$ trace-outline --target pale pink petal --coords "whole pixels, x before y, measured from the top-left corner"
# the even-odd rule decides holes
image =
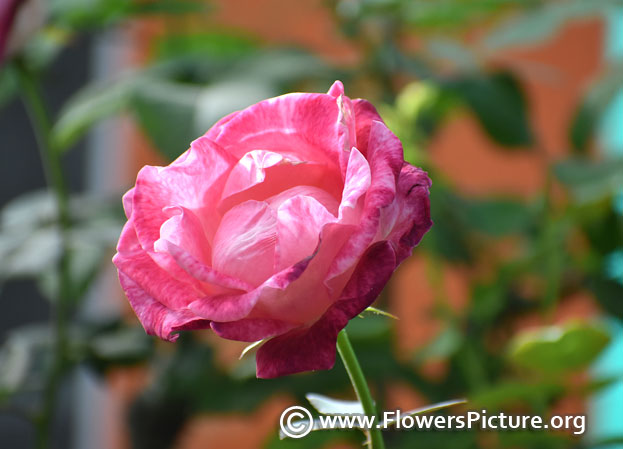
[[[310,257],[272,276],[256,289],[244,294],[234,295],[225,295],[210,297],[205,297],[190,304],[189,309],[199,316],[203,318],[220,322],[227,322],[239,320],[246,318],[258,318],[258,316],[249,317],[249,315],[262,296],[268,294],[276,294],[284,289],[294,282],[304,273],[312,258]]]
[[[252,201],[247,201],[231,209],[224,216],[214,238],[212,258],[212,266],[218,271],[231,277],[240,279],[252,285],[259,285],[271,276],[274,271],[274,264],[275,246],[277,238],[277,222],[276,213],[266,202]]]
[[[370,186],[371,178],[370,166],[364,156],[354,147],[350,152],[346,173],[346,177],[339,209],[339,216],[340,222],[347,223],[353,223],[359,218],[357,214],[357,205],[360,197],[362,200]]]
[[[228,177],[218,209],[223,214],[232,207],[249,200],[265,200],[282,192],[301,185],[317,187],[338,196],[341,189],[342,180],[338,172],[331,169],[326,164],[289,159],[272,152],[261,150],[248,152],[235,166]]]
[[[296,196],[284,202],[279,207],[277,213],[277,222],[276,267],[279,271],[313,254],[319,242],[320,234],[325,224],[336,221],[336,217],[329,212],[324,206],[313,197],[305,196]]]
[[[278,153],[288,158],[326,163],[338,167],[338,153],[344,146],[340,130],[341,126],[338,106],[334,97],[325,94],[293,93],[260,102],[238,113],[222,127],[218,136],[213,137],[217,143],[239,159],[251,150],[262,149]]]
[[[208,265],[211,261],[211,249],[201,222],[197,216],[189,209],[179,206],[172,206],[164,209],[163,212],[171,217],[163,223],[160,229],[160,238],[155,244],[156,251],[158,251],[157,246],[159,240],[166,240],[172,243],[186,252],[198,261]]]
[[[236,294],[253,290],[253,286],[239,279],[228,276],[221,273],[195,258],[185,250],[169,241],[160,238],[155,245],[158,253],[165,253],[170,256],[177,266],[183,270],[194,279],[202,283],[203,291],[211,295],[232,294]]]
[[[337,298],[340,292],[334,294],[321,282],[327,275],[331,262],[344,244],[356,230],[355,226],[336,223],[328,223],[322,228],[318,245],[304,270],[295,277],[285,278],[278,289],[266,284],[252,312],[252,316],[266,318],[273,317],[286,319],[291,322],[310,323],[318,319]]]
[[[314,186],[304,185],[300,185],[280,192],[276,195],[267,198],[266,201],[272,208],[276,210],[286,201],[297,196],[306,196],[314,198],[317,201],[336,218],[338,216],[339,206],[339,201],[325,190]]]
[[[125,214],[128,219],[132,216],[133,207],[134,195],[135,188],[134,187],[124,194],[122,198],[122,202]]]
[[[224,198],[247,189],[264,181],[266,177],[266,169],[280,163],[284,160],[284,156],[270,151],[262,150],[254,150],[245,154],[232,169],[229,175],[223,191],[222,196]],[[301,162],[295,159],[293,162]]]
[[[344,95],[344,87],[342,82],[338,80],[336,80],[330,88],[327,94],[332,96],[336,98],[340,96],[340,95]]]
[[[402,147],[399,140],[383,123],[374,121],[371,126],[368,153],[368,160],[371,172],[371,181],[370,186],[366,193],[364,207],[357,231],[344,246],[333,262],[325,282],[331,289],[339,289],[341,285],[334,285],[333,280],[349,270],[354,266],[367,248],[373,243],[379,229],[381,210],[391,205],[395,197],[396,181],[403,163]]]
[[[208,238],[212,237],[219,219],[213,210],[203,210],[218,202],[224,183],[226,175],[234,164],[235,160],[215,144],[205,138],[200,138],[191,143],[191,148],[170,165],[166,167],[146,166],[139,172],[133,196],[132,208],[137,236],[144,249],[152,252],[154,243],[160,236],[160,227],[169,217],[163,209],[170,206],[182,206],[194,212],[200,220]]]
[[[272,378],[305,371],[312,371],[332,368],[335,362],[337,334],[345,327],[349,320],[353,318],[375,301],[396,267],[395,255],[392,246],[387,242],[379,242],[368,249],[358,264],[354,273],[338,301],[329,308],[320,319],[309,327],[298,328],[270,340],[261,346],[256,355],[257,367],[257,378]]]

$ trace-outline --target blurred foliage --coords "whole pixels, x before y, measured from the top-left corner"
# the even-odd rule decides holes
[[[145,67],[79,88],[54,119],[50,142],[55,152],[67,152],[101,120],[128,113],[164,158],[173,160],[218,119],[266,97],[292,91],[323,91],[337,77],[352,91],[374,102],[390,128],[402,139],[406,160],[427,169],[435,183],[430,194],[434,226],[417,251],[427,260],[431,284],[437,289],[434,314],[444,325],[434,340],[397,360],[391,350],[397,339],[392,318],[374,313],[353,320],[347,328],[381,410],[389,387],[397,383],[409,385],[432,403],[467,396],[469,407],[542,414],[571,394],[584,398],[610,384],[611,379],[588,378],[578,384],[568,380],[589,367],[611,340],[601,323],[587,320],[522,331],[513,330],[517,317],[552,317],[560,303],[574,294],[590,294],[604,314],[620,321],[623,317],[623,282],[606,269],[623,245],[623,218],[613,202],[623,186],[623,161],[606,156],[594,135],[606,110],[622,87],[621,66],[607,67],[578,103],[574,119],[568,126],[570,158],[547,165],[547,181],[542,191],[530,198],[501,197],[494,192],[478,197],[466,195],[441,174],[426,149],[446,122],[459,114],[469,114],[501,151],[541,151],[520,73],[491,63],[494,50],[543,42],[574,18],[606,16],[623,1],[607,0],[545,2],[541,0],[343,0],[328,2],[343,33],[363,55],[357,65],[336,67],[303,50],[267,45],[239,30],[180,27],[177,18],[210,14],[211,7],[197,1],[53,0],[47,22],[22,51],[21,60],[41,76],[65,46],[87,34],[148,16],[164,18],[169,27],[151,42],[151,59]],[[350,399],[349,380],[340,365],[334,370],[261,381],[254,378],[253,349],[233,366],[222,366],[199,332],[182,336],[174,346],[161,350],[138,328],[121,320],[90,322],[80,317],[82,301],[110,255],[124,219],[119,203],[85,196],[72,198],[69,246],[73,318],[68,329],[70,366],[87,366],[100,375],[119,365],[141,363],[149,366],[154,377],[127,412],[133,449],[170,448],[187,420],[199,413],[251,412],[276,393],[305,405],[308,392]],[[43,293],[52,298],[57,280],[52,269],[63,255],[53,199],[44,191],[15,199],[0,213],[0,283],[18,277],[34,277]],[[0,352],[0,407],[36,416],[53,348],[50,327],[42,324],[11,332]],[[484,448],[481,432],[388,432],[388,448]],[[495,447],[568,448],[593,447],[586,441],[546,432],[498,432]],[[474,268],[485,264],[488,275],[470,277],[467,309],[455,310],[444,299],[442,267]],[[268,449],[315,448],[337,442],[361,443],[358,432],[315,432],[301,440],[279,440],[277,432],[264,443]],[[0,68],[0,107],[17,93],[15,74],[11,62]],[[497,257],[496,248],[510,240],[517,246],[511,257]],[[425,376],[425,366],[431,362],[445,365],[443,375]],[[422,41],[417,51],[407,49],[403,41],[414,34]],[[473,39],[462,38],[474,26],[487,30]],[[388,291],[379,299],[382,308],[392,292]]]

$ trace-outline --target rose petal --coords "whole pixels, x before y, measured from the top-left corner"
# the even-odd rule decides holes
[[[124,194],[122,198],[122,202],[125,214],[128,219],[132,216],[134,196],[135,188],[134,187]]]
[[[326,192],[332,194],[337,198],[341,189],[342,180],[337,172],[320,163],[290,159],[269,151],[256,150],[248,153],[237,163],[230,173],[222,195],[222,200],[218,207],[220,212],[224,213],[237,204],[250,200],[262,201],[298,186],[310,186],[322,189]]]
[[[190,210],[184,207],[178,206],[171,206],[162,211],[171,217],[163,223],[160,229],[160,238],[155,245],[156,251],[158,251],[157,246],[159,240],[167,240],[182,249],[198,261],[204,263],[210,263],[211,259],[211,249],[199,218]]]
[[[268,294],[276,294],[287,287],[292,283],[297,280],[306,269],[311,259],[310,257],[272,276],[256,289],[245,294],[233,295],[226,295],[202,298],[189,304],[189,309],[199,316],[211,320],[219,322],[227,322],[239,320],[247,318],[251,311],[263,295]]]
[[[23,0],[4,0],[0,6],[0,63],[3,62],[6,52],[8,43],[11,36],[11,33],[17,13],[19,5],[25,1]]]
[[[342,82],[338,80],[336,80],[330,88],[327,94],[332,96],[336,98],[340,96],[340,95],[344,95],[344,87]]]
[[[333,296],[327,287],[320,281],[326,277],[331,262],[340,249],[356,229],[354,225],[345,225],[337,223],[327,223],[322,229],[318,245],[305,268],[297,277],[293,276],[281,285],[280,289],[264,288],[253,309],[252,316],[264,318],[277,317],[287,317],[287,321],[302,323],[312,323],[318,319],[337,298],[337,296]]]
[[[335,198],[323,189],[317,187],[306,185],[301,185],[283,191],[278,194],[266,199],[266,201],[272,208],[276,210],[286,201],[297,196],[306,196],[314,198],[317,201],[336,218],[338,216],[339,204]]]
[[[284,321],[272,319],[258,319],[250,318],[231,322],[211,322],[211,327],[220,337],[232,340],[248,342],[253,342],[279,335],[289,331],[298,325]]]
[[[223,130],[225,124],[232,120],[240,111],[236,111],[229,114],[216,122],[204,135],[207,139],[211,141],[215,141]]]
[[[365,195],[370,186],[371,178],[370,166],[364,156],[359,152],[357,148],[353,148],[350,152],[341,202],[339,208],[339,221],[345,223],[355,223],[358,219],[356,207],[359,199]]]
[[[197,260],[190,254],[183,249],[169,241],[160,238],[155,245],[157,252],[165,253],[171,257],[175,264],[195,279],[209,285],[202,285],[203,291],[212,295],[229,294],[241,292],[247,292],[253,290],[253,286],[239,279],[228,276],[221,273],[207,265]]]
[[[160,238],[160,226],[169,218],[163,209],[170,206],[182,206],[194,212],[200,220],[208,240],[212,237],[220,217],[212,210],[204,211],[203,209],[217,203],[225,181],[225,176],[236,161],[214,143],[205,138],[200,138],[192,142],[190,149],[169,166],[165,167],[146,166],[139,172],[133,196],[133,214],[137,236],[144,249],[152,252],[154,242]]]
[[[310,371],[333,368],[335,360],[337,335],[346,325],[350,319],[358,315],[375,300],[389,279],[396,266],[395,254],[390,242],[378,242],[366,251],[339,300],[329,308],[319,320],[309,327],[296,329],[270,340],[260,347],[256,356],[258,378],[272,378],[305,371]]]
[[[324,206],[313,197],[305,196],[296,196],[284,202],[279,207],[277,213],[277,240],[275,258],[277,270],[281,270],[313,254],[318,244],[321,231],[325,224],[336,221],[336,217],[329,212]]]
[[[186,330],[204,329],[209,327],[210,323],[208,320],[201,319],[188,310],[171,310],[155,299],[140,286],[124,273],[119,270],[119,277],[120,283],[126,294],[129,300],[130,304],[146,332],[151,335],[155,335],[165,340],[174,341],[179,337],[175,332]]]
[[[344,246],[333,262],[325,282],[331,289],[338,289],[342,287],[331,281],[351,269],[367,248],[373,243],[379,227],[381,210],[391,204],[395,196],[396,181],[403,163],[402,145],[399,140],[383,123],[376,121],[371,124],[367,159],[370,165],[371,175],[370,186],[366,193],[363,213],[360,220],[358,229]]]
[[[384,231],[386,238],[394,242],[398,261],[400,262],[410,255],[414,246],[420,242],[423,236],[433,224],[430,215],[430,207],[429,190],[431,182],[426,173],[420,169],[405,163],[400,174],[395,202],[389,207],[382,211],[381,220],[381,227]]]
[[[275,246],[277,238],[277,220],[275,211],[265,202],[253,201],[247,201],[231,209],[224,216],[214,238],[212,265],[216,270],[231,277],[240,279],[254,286],[260,285],[274,273],[274,266]]]
[[[341,128],[339,109],[335,98],[327,94],[293,93],[260,102],[240,112],[223,126],[215,141],[238,159],[250,151],[264,149],[281,154],[288,158],[325,163],[338,168],[339,152],[344,146],[343,135]]]
[[[117,253],[113,258],[113,262],[120,272],[124,274],[145,291],[150,297],[154,298],[168,308],[174,310],[185,308],[188,304],[204,296],[198,281],[187,275],[185,281],[175,278],[152,260],[139,244],[133,225],[133,218],[124,225],[117,248]]]
[[[355,120],[357,148],[367,157],[368,155],[368,144],[372,122],[376,121],[384,123],[374,106],[366,100],[360,99],[351,100],[355,116]]]

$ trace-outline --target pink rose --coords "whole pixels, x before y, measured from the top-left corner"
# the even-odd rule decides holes
[[[122,232],[113,262],[118,268],[120,281],[136,314],[147,332],[173,342],[178,331],[209,328],[223,338],[251,342],[267,339],[257,352],[257,377],[268,378],[309,370],[328,369],[334,365],[337,333],[374,301],[399,263],[408,256],[431,226],[429,206],[430,181],[425,172],[404,162],[401,143],[385,125],[373,106],[365,100],[352,100],[344,95],[342,82],[337,81],[326,94],[295,93],[269,99],[221,119],[205,135],[192,142],[190,149],[167,167],[146,166],[138,173],[136,185],[122,198],[128,221]]]
[[[0,66],[6,58],[12,56],[24,47],[31,36],[35,34],[38,29],[42,27],[45,21],[47,13],[47,8],[45,0],[0,0]]]

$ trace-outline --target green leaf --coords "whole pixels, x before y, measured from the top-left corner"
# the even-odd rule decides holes
[[[443,359],[447,358],[456,352],[460,347],[463,340],[463,336],[454,326],[449,326],[428,344],[419,350],[414,357],[414,361],[416,364],[420,364],[430,360]]]
[[[396,316],[390,313],[374,307],[370,306],[364,310],[364,314],[366,312],[374,314],[383,316],[397,320],[399,320],[400,319]]]
[[[51,344],[53,340],[51,330],[48,326],[36,325],[30,325],[13,330],[9,335],[0,351],[0,399],[17,392],[22,389],[28,389],[37,390],[43,383],[46,370],[50,367],[52,360]]]
[[[475,408],[483,408],[491,411],[501,409],[507,407],[514,407],[522,405],[530,405],[547,403],[562,392],[564,388],[560,383],[531,383],[515,381],[502,381],[494,385],[487,387],[470,397],[470,404]]]
[[[490,75],[480,75],[461,78],[446,83],[445,87],[455,93],[473,111],[482,127],[492,139],[501,145],[508,147],[527,147],[533,143],[533,136],[526,108],[526,102],[518,80],[510,72],[500,72]]]
[[[122,327],[113,331],[100,334],[91,339],[89,343],[89,348],[91,352],[91,356],[100,361],[104,361],[109,364],[116,364],[129,363],[146,359],[152,353],[153,345],[153,341],[145,332],[141,327]]]
[[[120,112],[129,104],[134,88],[142,77],[134,75],[130,75],[122,79],[102,84],[89,85],[77,92],[66,104],[61,111],[59,118],[53,127],[51,135],[52,146],[56,149],[62,151],[69,149],[79,139],[95,124],[99,121],[112,116]]]
[[[405,412],[401,412],[401,418],[408,416],[413,416],[423,414],[430,413],[451,407],[458,405],[466,404],[468,401],[465,399],[457,399],[453,400],[450,400],[430,405],[425,406]],[[390,419],[385,421],[389,427],[398,424],[398,419]]]
[[[248,352],[256,348],[261,345],[264,341],[264,339],[260,340],[250,344],[243,349],[239,357],[239,360],[243,359]]]
[[[0,109],[11,100],[12,100],[17,91],[17,83],[12,69],[7,65],[3,66],[5,67],[0,67]]]
[[[365,414],[360,402],[358,401],[339,400],[315,393],[309,393],[304,396],[319,413],[329,415]]]
[[[605,310],[620,320],[623,320],[623,285],[618,281],[605,278],[600,275],[596,276],[592,276],[588,281],[588,287],[594,294],[596,299]]]
[[[570,20],[577,18],[583,19],[600,14],[607,14],[614,8],[620,5],[620,0],[599,0],[595,1],[577,0],[569,0],[562,2],[543,2],[542,6],[533,8],[521,14],[512,15],[510,20],[503,21],[495,28],[486,34],[481,44],[489,51],[499,51],[507,47],[535,44],[544,41],[552,36]]]
[[[162,80],[153,80],[136,87],[132,101],[132,107],[139,124],[151,141],[169,160],[173,160],[189,148],[190,142],[197,137],[194,122],[196,109],[200,92],[200,87]]]
[[[523,203],[508,199],[489,199],[485,200],[473,199],[464,199],[462,206],[458,211],[463,217],[465,225],[477,231],[494,236],[502,236],[522,231],[530,224],[532,217],[532,213]]]
[[[151,141],[169,160],[173,160],[189,148],[191,142],[202,135],[217,121],[224,116],[273,95],[275,91],[268,85],[243,79],[234,79],[213,83],[205,87],[155,79],[137,86],[132,103],[134,112],[140,125]]]
[[[586,202],[595,201],[611,195],[618,190],[623,183],[623,159],[614,159],[595,162],[579,159],[571,159],[556,164],[553,169],[556,176],[560,181],[568,187],[579,202]]]
[[[201,32],[203,33],[168,34],[164,36],[156,42],[155,47],[156,58],[161,59],[168,59],[179,58],[183,56],[194,56],[215,59],[226,59],[226,60],[248,56],[257,49],[257,43],[252,39],[237,35],[212,32]]]
[[[515,336],[510,345],[509,358],[517,366],[535,371],[547,373],[559,373],[577,370],[585,367],[597,357],[610,341],[610,337],[603,327],[595,324],[574,322],[561,327],[557,326],[540,328],[536,330],[526,331]]]
[[[572,148],[579,153],[585,153],[602,117],[616,97],[616,95],[623,87],[623,64],[619,64],[608,69],[601,79],[594,84],[580,105],[574,117],[569,131]]]
[[[206,7],[205,3],[199,1],[179,0],[153,0],[136,2],[132,0],[51,0],[50,12],[55,22],[76,29],[89,29],[111,25],[136,16],[158,14],[184,14],[205,11]]]

